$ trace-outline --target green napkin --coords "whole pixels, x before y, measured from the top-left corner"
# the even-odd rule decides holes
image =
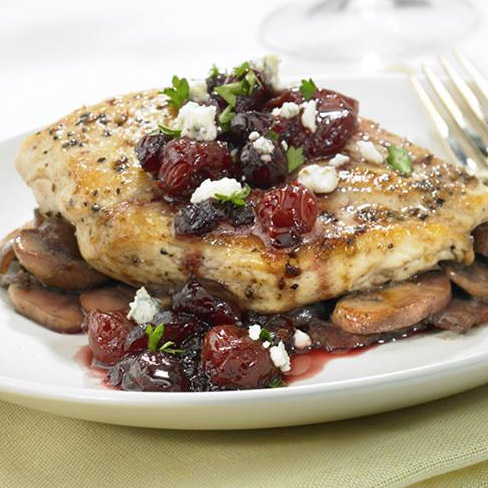
[[[341,422],[301,427],[255,431],[224,431],[220,432],[170,431],[120,427],[64,418],[0,402],[0,487],[134,487],[275,488],[320,488],[324,487],[371,488],[415,486],[419,488],[481,487],[488,486],[488,385],[450,398],[399,411]]]

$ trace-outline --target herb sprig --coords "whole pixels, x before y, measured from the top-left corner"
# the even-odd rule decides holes
[[[189,100],[190,93],[190,89],[189,84],[186,78],[180,78],[175,75],[172,79],[172,87],[168,87],[159,92],[162,93],[169,97],[169,101],[168,102],[170,106],[178,110],[182,106]]]
[[[317,89],[317,87],[312,79],[307,79],[309,80],[302,79],[301,82],[300,91],[302,95],[305,99],[307,101],[311,99],[314,95]]]
[[[299,147],[290,146],[287,151],[286,154],[288,162],[288,167],[289,173],[294,172],[298,168],[305,162],[305,158],[303,152],[303,148]]]
[[[148,337],[148,343],[147,348],[151,351],[157,351],[158,345],[164,334],[165,327],[163,323],[158,324],[160,325],[155,326],[151,324],[147,325],[145,332]]]
[[[246,203],[246,199],[249,195],[251,193],[251,189],[249,185],[245,184],[244,188],[231,194],[232,195],[216,194],[214,195],[216,199],[223,203],[228,202],[236,206],[244,206]]]
[[[172,138],[177,138],[181,136],[182,131],[177,129],[173,129],[163,124],[159,123],[157,125],[159,131],[164,134]]]
[[[172,341],[166,341],[159,349],[160,352],[164,352],[170,354],[180,354],[184,353],[184,350],[180,349],[176,349],[172,347],[176,344]]]
[[[404,175],[410,175],[413,171],[413,166],[412,161],[406,149],[402,147],[393,145],[388,147],[388,153],[387,162],[390,167],[395,170]]]

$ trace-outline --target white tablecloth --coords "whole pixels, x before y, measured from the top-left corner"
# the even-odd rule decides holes
[[[261,55],[268,50],[259,42],[258,27],[263,17],[282,2],[278,0],[188,0],[184,1],[152,0],[0,0],[0,140],[48,123],[83,104],[96,102],[105,97],[130,91],[164,85],[174,73],[196,77],[206,74],[211,63],[230,67],[243,60]],[[461,46],[488,73],[488,60],[485,54],[488,38],[487,29],[481,29],[462,42]],[[348,67],[284,59],[282,70],[286,74],[328,72],[347,69]],[[488,14],[488,1],[478,0],[479,9]]]

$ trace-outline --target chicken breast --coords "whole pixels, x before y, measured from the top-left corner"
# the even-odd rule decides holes
[[[461,169],[446,163],[400,137],[384,130],[371,120],[361,119],[358,129],[342,152],[351,160],[338,169],[339,183],[336,190],[326,195],[318,195],[320,216],[312,232],[305,236],[302,246],[294,251],[272,248],[258,233],[247,227],[233,231],[225,229],[200,237],[175,237],[173,223],[177,207],[165,202],[154,181],[141,168],[133,148],[141,136],[155,129],[157,121],[167,123],[171,116],[164,96],[153,90],[111,99],[94,106],[81,109],[25,139],[16,162],[18,171],[33,190],[41,211],[59,213],[75,226],[80,250],[86,261],[96,269],[127,284],[171,291],[182,285],[190,275],[219,281],[235,294],[243,308],[266,312],[279,312],[355,290],[365,290],[388,282],[405,280],[417,273],[435,268],[439,261],[453,260],[468,264],[474,260],[471,232],[478,225],[488,220],[488,188]],[[412,154],[415,171],[409,176],[403,176],[383,162],[372,163],[365,160],[356,141],[370,139],[384,160],[388,144],[402,145]]]

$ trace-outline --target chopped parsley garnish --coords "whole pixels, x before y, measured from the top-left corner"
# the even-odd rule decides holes
[[[303,79],[301,81],[300,91],[303,96],[307,101],[311,99],[314,95],[317,89],[317,87],[312,79],[307,80]]]
[[[172,138],[177,138],[181,136],[181,130],[173,129],[163,124],[158,123],[158,130],[164,134],[165,134]]]
[[[224,130],[228,130],[228,124],[235,114],[234,109],[237,103],[237,97],[241,96],[245,97],[250,95],[257,86],[263,86],[261,81],[249,62],[247,61],[232,70],[233,77],[237,80],[215,87],[214,92],[226,101],[227,106],[222,113],[219,118],[220,125]]]
[[[273,338],[273,334],[267,329],[263,327],[264,328],[261,328],[259,336],[260,339],[265,341],[272,342]]]
[[[214,78],[220,75],[221,74],[218,68],[215,64],[213,64],[211,69],[209,73],[209,77],[212,78]]]
[[[169,98],[169,105],[176,109],[178,109],[186,103],[189,99],[190,93],[190,89],[189,84],[186,78],[180,78],[175,75],[172,79],[172,87],[165,88],[161,93],[166,94]]]
[[[305,162],[305,158],[303,152],[303,148],[299,147],[290,146],[287,151],[286,154],[288,162],[288,167],[289,173],[293,172]]]
[[[241,65],[234,68],[233,70],[233,74],[234,74],[236,78],[240,78],[245,74],[251,69],[251,65],[248,61],[244,61]]]
[[[160,352],[164,352],[170,354],[180,354],[184,353],[184,350],[180,349],[176,349],[172,347],[176,344],[172,341],[166,341],[159,349]]]
[[[404,175],[410,175],[413,171],[413,166],[412,161],[406,149],[402,147],[392,145],[388,147],[388,153],[387,162],[390,167]]]
[[[230,196],[221,194],[215,194],[215,198],[219,200],[220,202],[224,203],[228,202],[236,206],[244,206],[246,202],[245,200],[251,192],[250,186],[246,184],[242,190],[234,192]]]
[[[282,379],[278,378],[273,378],[275,379],[271,380],[268,386],[271,388],[277,388],[286,387],[287,385]]]
[[[148,346],[147,346],[150,351],[156,351],[159,343],[161,339],[164,334],[165,327],[163,323],[161,323],[155,327],[151,323],[146,327],[145,332],[148,337]]]
[[[271,130],[266,133],[265,138],[275,141],[278,140],[279,136],[275,131]]]
[[[225,100],[232,109],[236,104],[238,94],[244,96],[247,94],[243,86],[243,82],[233,82],[223,85],[219,86],[215,88],[215,92]]]
[[[235,113],[230,105],[228,105],[222,112],[219,117],[219,122],[222,127],[226,130],[228,129],[230,122],[233,118],[235,115]]]

